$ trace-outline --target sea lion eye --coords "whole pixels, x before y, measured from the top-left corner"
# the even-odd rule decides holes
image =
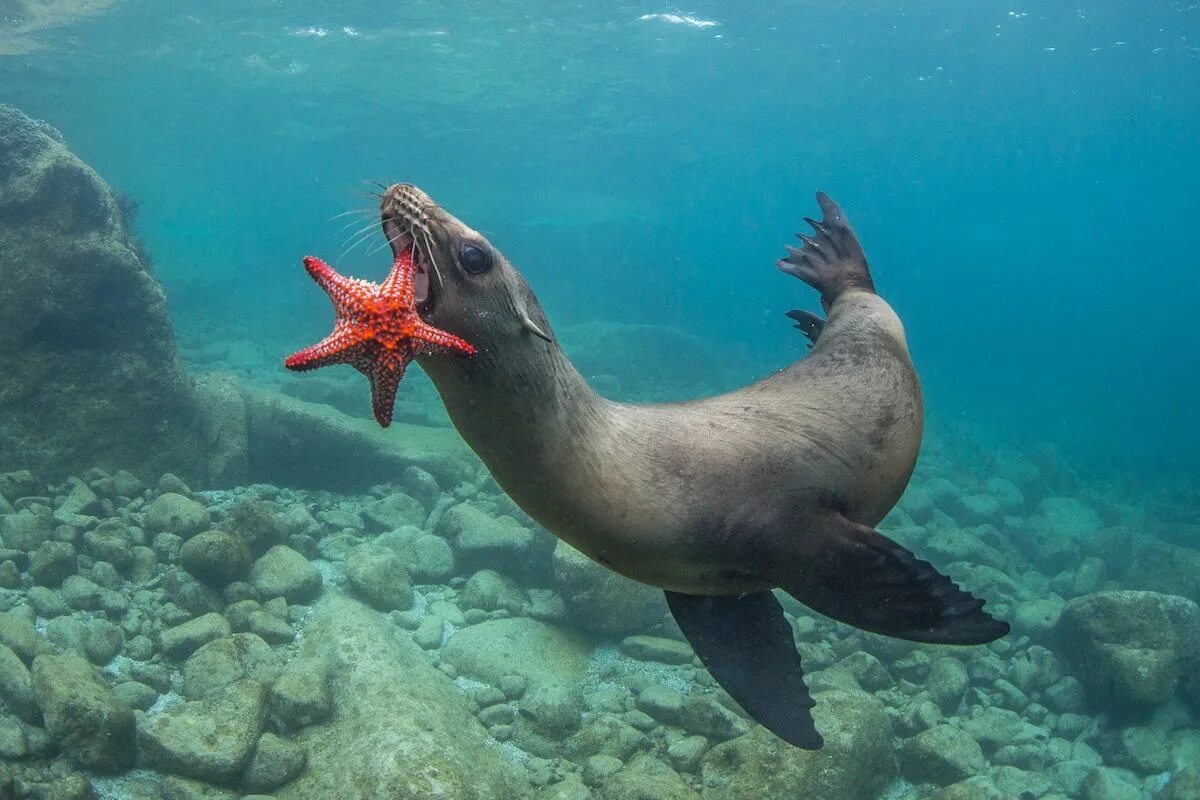
[[[462,245],[459,255],[460,264],[469,273],[477,275],[487,272],[490,268],[492,260],[489,254],[476,245],[467,243]]]

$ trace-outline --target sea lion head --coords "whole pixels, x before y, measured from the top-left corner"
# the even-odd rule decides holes
[[[465,224],[438,204],[426,192],[411,184],[399,183],[388,186],[381,199],[381,220],[383,231],[396,258],[411,249],[416,270],[415,289],[418,313],[431,324],[444,328],[469,341],[483,353],[502,351],[520,337],[535,337],[552,342],[549,325],[535,297],[521,275],[487,238]]]

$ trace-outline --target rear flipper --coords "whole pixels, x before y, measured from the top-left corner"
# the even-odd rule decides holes
[[[810,340],[809,348],[815,345],[825,325],[825,321],[817,315],[809,311],[794,309],[785,314],[795,322],[794,327],[802,332]]]
[[[779,585],[797,600],[824,615],[865,630],[912,641],[945,644],[984,644],[1008,634],[1009,624],[997,620],[981,609],[985,602],[964,591],[928,563],[879,533],[834,513],[820,530],[813,530],[793,573],[779,576]]]
[[[791,628],[778,601],[770,591],[734,596],[716,597],[689,595],[666,591],[666,598],[671,612],[698,656],[713,677],[748,714],[773,733],[794,746],[809,749],[819,749],[824,741],[816,730],[811,712],[814,703],[803,680],[803,675]]]
[[[777,262],[778,268],[801,279],[819,291],[824,308],[828,310],[842,293],[850,288],[874,292],[874,287],[863,251],[843,212],[834,201],[822,192],[817,192],[816,197],[824,217],[820,222],[807,217],[803,218],[813,229],[813,235],[795,234],[804,243],[801,248],[787,247],[788,257]]]

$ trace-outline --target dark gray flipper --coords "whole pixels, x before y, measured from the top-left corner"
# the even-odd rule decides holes
[[[813,235],[795,234],[804,243],[801,248],[786,247],[789,256],[776,262],[778,268],[801,279],[820,292],[823,306],[827,311],[840,294],[848,289],[875,291],[863,249],[839,206],[823,192],[817,192],[816,197],[823,214],[822,221],[803,218],[814,230]]]
[[[817,315],[806,310],[794,309],[785,314],[795,322],[794,327],[802,332],[810,340],[809,348],[815,345],[825,325],[825,321]]]
[[[1009,624],[997,620],[981,609],[985,602],[967,593],[928,563],[879,533],[834,513],[820,529],[812,531],[792,573],[779,576],[779,586],[802,603],[827,616],[865,630],[913,641],[944,644],[985,644],[1008,634]]]
[[[700,659],[715,679],[748,714],[777,736],[795,746],[807,749],[819,749],[824,742],[816,729],[811,712],[814,703],[803,680],[803,674],[791,628],[778,601],[770,591],[734,596],[716,597],[689,595],[666,591],[665,595],[672,614]]]

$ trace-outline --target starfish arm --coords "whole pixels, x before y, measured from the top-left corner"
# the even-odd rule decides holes
[[[392,366],[388,366],[378,361],[371,361],[354,365],[367,376],[370,384],[374,417],[381,427],[387,428],[392,421],[395,401],[399,384],[405,372],[405,364],[401,362]]]
[[[412,338],[417,341],[422,352],[432,354],[442,354],[457,355],[469,357],[476,355],[477,351],[475,347],[461,338],[421,321],[412,332]]]
[[[331,299],[338,317],[351,312],[357,301],[374,293],[377,287],[368,281],[343,276],[321,259],[307,255],[303,260],[306,271]]]
[[[329,336],[317,343],[288,356],[284,362],[286,368],[296,371],[307,371],[334,364],[353,363],[357,356],[357,347],[364,339],[349,326],[344,324],[338,324]]]
[[[415,299],[415,269],[413,257],[413,249],[403,250],[395,259],[392,269],[380,288],[380,295],[396,298],[396,302],[403,307],[412,307]]]

